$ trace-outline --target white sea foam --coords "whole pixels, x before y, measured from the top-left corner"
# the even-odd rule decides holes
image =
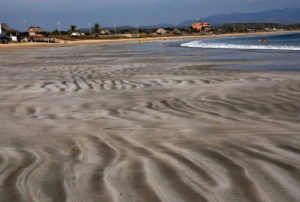
[[[208,43],[197,41],[194,41],[182,44],[181,45],[181,46],[186,47],[201,48],[205,48],[232,49],[246,49],[244,50],[251,49],[270,50],[300,50],[300,47],[298,46],[277,45],[250,45],[236,44],[218,43]]]

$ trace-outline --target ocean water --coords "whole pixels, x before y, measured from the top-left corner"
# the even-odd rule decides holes
[[[185,39],[176,41],[167,40],[167,45],[165,48],[162,41],[140,44],[141,43],[124,45],[126,52],[134,57],[143,57],[147,54],[147,57],[154,57],[158,60],[163,60],[166,62],[193,62],[194,65],[206,63],[218,63],[215,68],[233,69],[242,70],[269,71],[291,71],[300,72],[300,33],[296,33],[292,34],[264,35],[236,37],[220,37],[216,38],[199,40],[199,41]],[[132,55],[129,50],[133,49],[134,54]],[[235,62],[240,64],[232,65],[228,65],[228,63],[234,64]],[[269,42],[258,42],[263,39]],[[255,43],[251,41],[255,39]]]
[[[291,34],[269,35],[250,36],[236,37],[230,37],[218,38],[206,39],[197,41],[193,41],[181,44],[181,46],[185,47],[200,48],[211,48],[232,49],[255,50],[291,50],[300,51],[300,33],[294,33],[296,34]]]
[[[206,39],[195,41],[182,42],[179,46],[183,48],[186,51],[198,50],[207,56],[202,60],[223,62],[234,61],[248,62],[248,64],[230,65],[225,65],[217,68],[220,68],[245,70],[272,71],[300,71],[300,33],[291,33],[293,34],[263,35],[236,37],[229,37]]]

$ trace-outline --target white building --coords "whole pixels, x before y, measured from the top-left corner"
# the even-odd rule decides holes
[[[84,36],[86,34],[77,32],[73,32],[72,31],[71,36]]]

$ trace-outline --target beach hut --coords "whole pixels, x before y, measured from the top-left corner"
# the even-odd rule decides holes
[[[176,29],[173,30],[173,33],[178,35],[182,33],[181,32],[180,30],[176,28]]]
[[[112,33],[107,29],[103,29],[105,30],[101,30],[100,35],[110,35]]]
[[[0,43],[7,43],[13,41],[17,41],[17,37],[19,32],[18,31],[11,28],[6,24],[4,23],[0,23]]]
[[[43,29],[39,27],[31,26],[27,31],[30,37],[43,37],[47,34],[46,33]]]
[[[80,32],[72,32],[71,35],[72,36],[76,37],[77,36],[85,36],[85,34]]]
[[[33,26],[32,26],[27,30],[28,31],[23,33],[23,41],[36,42],[49,42],[50,40],[46,31],[44,31],[41,27]]]
[[[161,28],[160,28],[158,29],[157,29],[156,33],[160,35],[164,35],[168,33],[167,32],[165,29]]]
[[[46,30],[45,32],[42,28],[33,26],[29,27],[29,28],[26,33],[23,33],[28,36],[28,38],[26,37],[25,39],[32,42],[44,42],[46,39],[47,35]]]

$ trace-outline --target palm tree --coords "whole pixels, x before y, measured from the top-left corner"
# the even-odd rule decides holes
[[[57,29],[56,29],[52,31],[52,34],[59,34],[59,30]]]
[[[70,31],[72,32],[76,32],[76,25],[70,25]]]
[[[94,31],[96,35],[98,35],[100,31],[100,24],[96,23],[95,25],[94,23]]]

